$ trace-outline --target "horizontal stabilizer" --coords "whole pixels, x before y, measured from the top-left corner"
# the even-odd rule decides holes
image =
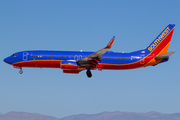
[[[162,59],[170,57],[174,52],[175,54],[175,51],[173,51],[171,52],[157,56],[156,55],[155,59]]]

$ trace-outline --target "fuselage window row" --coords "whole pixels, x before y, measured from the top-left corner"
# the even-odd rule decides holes
[[[57,58],[61,58],[61,56],[57,56],[45,55],[31,55],[31,57],[52,57],[53,59],[53,57]],[[66,56],[63,57],[66,58]]]
[[[103,59],[109,59],[122,60],[135,60],[135,58],[128,58],[114,57],[103,57]],[[55,55],[56,56],[52,55],[31,55],[31,57],[48,57],[52,58],[50,57],[54,58],[53,57],[57,58],[61,58],[61,56]],[[69,56],[69,58],[73,58],[77,59],[78,57],[79,56]],[[84,56],[80,56],[79,58],[81,59],[86,58]],[[63,57],[66,58],[66,56]]]

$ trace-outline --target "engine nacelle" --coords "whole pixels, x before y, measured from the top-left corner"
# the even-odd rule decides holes
[[[79,70],[63,70],[63,73],[66,73],[77,74],[79,73]]]
[[[66,70],[75,70],[76,69],[77,71],[77,63],[72,61],[62,61],[60,67],[61,69]]]

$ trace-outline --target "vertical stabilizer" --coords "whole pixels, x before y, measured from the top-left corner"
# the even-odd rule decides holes
[[[171,39],[172,35],[174,30],[175,24],[169,24],[156,38],[146,49],[146,50],[149,54],[152,53],[150,54],[161,55],[167,53]]]

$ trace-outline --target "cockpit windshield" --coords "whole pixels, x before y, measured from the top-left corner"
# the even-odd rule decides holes
[[[16,57],[17,55],[18,54],[13,54],[10,56]]]

